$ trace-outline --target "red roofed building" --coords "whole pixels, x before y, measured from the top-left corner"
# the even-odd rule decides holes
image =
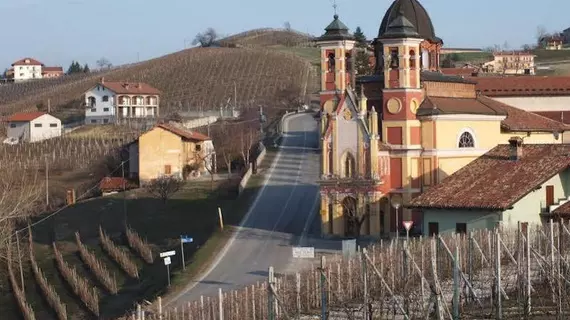
[[[27,57],[12,63],[13,80],[16,82],[37,79],[49,78],[58,77],[63,75],[63,69],[60,67],[45,67],[45,65],[39,61],[32,58]]]
[[[136,188],[136,185],[128,179],[120,177],[105,177],[100,181],[99,188],[103,195],[106,195],[115,193]]]
[[[183,128],[173,124],[160,124],[140,136],[138,140],[129,145],[129,173],[132,178],[138,178],[143,185],[146,182],[164,175],[172,176],[185,179],[195,174],[215,171],[216,159],[213,144],[211,138],[201,133]]]
[[[46,113],[42,112],[24,112],[11,115],[5,120],[7,124],[7,134],[9,141],[26,142],[35,142],[59,136],[62,134],[61,120]]]
[[[544,49],[549,50],[562,50],[564,42],[564,38],[563,35],[559,34],[556,34],[552,35],[548,35],[540,38],[539,40],[540,44]]]
[[[535,75],[535,65],[534,58],[536,57],[533,53],[524,51],[506,51],[504,52],[497,52],[493,53],[494,59],[483,64],[483,70],[486,72],[507,75]]]
[[[155,118],[159,116],[160,112],[159,105],[161,92],[157,89],[145,83],[137,82],[109,81],[102,78],[100,82],[85,93],[85,101],[86,105],[85,116],[85,124],[103,124],[112,123],[126,119],[134,119]]]

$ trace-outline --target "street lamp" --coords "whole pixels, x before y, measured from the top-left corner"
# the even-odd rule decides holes
[[[396,235],[396,239],[398,242],[399,238],[399,209],[401,206],[401,201],[399,197],[392,197],[391,199],[391,203],[392,207],[396,210],[395,213],[395,219]]]

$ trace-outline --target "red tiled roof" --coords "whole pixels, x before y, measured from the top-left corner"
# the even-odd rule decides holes
[[[63,68],[61,67],[43,67],[42,69],[42,73],[47,72],[62,72],[63,74]]]
[[[556,121],[566,124],[570,124],[570,111],[542,111],[538,112],[532,112],[534,113],[550,119]]]
[[[104,177],[100,182],[99,187],[101,191],[107,191],[105,192],[114,191],[118,191],[123,190],[123,188],[127,190],[132,188],[136,186],[126,178],[118,177]]]
[[[519,200],[552,177],[570,166],[570,145],[564,144],[522,144],[522,158],[518,160],[510,160],[510,145],[499,145],[450,176],[411,201],[408,207],[415,208],[464,209],[480,209],[505,210],[511,207]]]
[[[117,81],[110,81],[103,80],[99,84],[105,87],[118,94],[152,94],[157,95],[161,93],[159,90],[147,84],[143,83],[137,83]]]
[[[570,201],[561,205],[550,213],[554,214],[552,215],[559,216],[564,216],[566,217],[570,215]]]
[[[43,63],[39,62],[39,61],[32,58],[24,58],[22,59],[17,61],[12,64],[12,66],[29,65],[33,66],[34,65],[39,65],[43,66]],[[26,63],[26,61],[27,60],[30,62]]]
[[[450,75],[471,76],[478,73],[478,70],[474,68],[441,68],[441,72],[446,75]]]
[[[46,114],[48,114],[44,112],[19,112],[21,113],[16,113],[10,116],[6,119],[6,121],[11,122],[24,122],[31,121],[37,118]]]
[[[158,127],[173,133],[181,137],[191,140],[199,141],[203,141],[212,140],[207,136],[198,132],[193,131],[189,131],[185,129],[180,128],[170,124],[160,124],[156,127]]]
[[[511,77],[475,77],[471,79],[477,82],[476,86],[476,90],[487,96],[493,97],[514,96],[547,96],[570,95],[570,77],[566,76],[513,76]]]

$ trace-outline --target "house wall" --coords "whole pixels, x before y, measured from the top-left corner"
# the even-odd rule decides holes
[[[516,96],[514,97],[490,97],[495,100],[518,108],[527,111],[535,112],[542,111],[570,111],[570,96]]]
[[[28,122],[9,122],[7,128],[7,137],[20,139],[22,141],[29,141],[30,135],[30,123]]]
[[[30,122],[30,142],[34,142],[43,140],[55,137],[61,136],[62,132],[61,120],[50,115],[46,114],[35,119]]]
[[[85,99],[86,106],[85,113],[85,124],[98,124],[111,123],[115,122],[115,93],[112,91],[100,85],[98,85],[85,93]],[[95,106],[91,107],[89,103],[89,97],[95,97]],[[107,102],[102,101],[104,96],[108,96],[109,98]]]
[[[42,79],[42,66],[40,65],[16,65],[18,66],[14,66],[14,80],[16,81],[20,81],[32,79]]]
[[[166,166],[170,166],[171,175],[182,177],[182,162],[183,150],[182,139],[178,136],[164,129],[156,127],[139,137],[139,180],[143,182],[156,178],[165,174]]]
[[[424,210],[424,219],[422,231],[424,235],[429,235],[429,223],[432,222],[438,223],[439,227],[439,234],[454,233],[456,232],[456,223],[467,223],[467,232],[480,229],[491,229],[495,227],[500,220],[500,212],[480,210],[450,210],[430,209],[428,210]]]

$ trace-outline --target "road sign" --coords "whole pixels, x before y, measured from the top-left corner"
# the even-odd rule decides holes
[[[160,257],[162,258],[171,256],[175,255],[175,251],[173,249],[172,251],[164,252],[160,253]]]
[[[342,252],[344,257],[350,257],[356,254],[357,245],[356,243],[356,239],[351,239],[349,240],[342,240]]]
[[[293,258],[314,258],[315,256],[314,247],[293,247],[292,250]]]
[[[404,229],[405,227],[406,231],[409,231],[411,228],[413,224],[413,221],[403,221]]]
[[[171,259],[168,255],[168,257],[165,257],[164,260],[164,264],[166,265],[170,265],[171,263]]]
[[[191,237],[186,236],[182,235],[181,238],[181,242],[184,243],[191,243],[193,242],[193,238]]]

